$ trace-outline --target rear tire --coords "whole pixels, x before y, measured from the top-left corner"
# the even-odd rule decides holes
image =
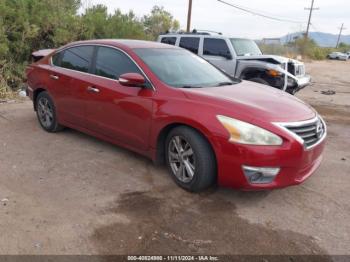
[[[39,122],[41,126],[45,131],[55,133],[53,132],[58,132],[64,129],[64,127],[58,123],[57,118],[56,109],[53,100],[48,93],[49,92],[44,91],[40,93],[39,94],[36,99],[36,107],[37,117]]]
[[[179,186],[188,191],[195,192],[203,191],[213,185],[216,180],[216,161],[214,153],[208,141],[199,133],[194,129],[184,126],[179,126],[170,131],[167,137],[165,147],[167,166],[172,177]]]

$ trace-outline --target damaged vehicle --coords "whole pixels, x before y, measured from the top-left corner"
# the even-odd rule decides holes
[[[199,32],[195,30],[191,33],[170,33],[158,36],[158,42],[178,46],[186,49],[200,56],[227,73],[232,76],[243,80],[247,80],[271,86],[289,93],[294,94],[301,89],[309,85],[311,81],[311,77],[305,73],[305,66],[302,62],[284,57],[273,55],[264,55],[254,40],[239,38],[233,38],[221,35],[222,34],[215,35],[205,32]]]

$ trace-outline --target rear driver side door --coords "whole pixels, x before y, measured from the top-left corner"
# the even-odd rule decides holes
[[[58,52],[53,57],[52,61],[53,65],[50,71],[50,80],[54,86],[51,90],[53,96],[55,100],[56,106],[58,113],[59,121],[77,127],[85,127],[86,123],[85,118],[85,104],[84,97],[87,85],[85,80],[89,72],[91,72],[92,61],[94,46],[90,45],[84,45],[80,46],[74,46]]]

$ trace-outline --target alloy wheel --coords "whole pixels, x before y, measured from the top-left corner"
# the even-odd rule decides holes
[[[44,97],[41,97],[38,102],[38,106],[37,110],[38,110],[39,119],[41,123],[45,128],[49,128],[52,124],[54,120],[53,118],[54,118],[53,110],[50,103],[48,99]]]
[[[168,152],[168,157],[169,163],[173,173],[179,181],[184,182],[182,183],[187,183],[191,182],[194,176],[195,172],[195,155],[193,150],[190,144],[186,140],[186,139],[180,136],[175,136],[169,141]]]

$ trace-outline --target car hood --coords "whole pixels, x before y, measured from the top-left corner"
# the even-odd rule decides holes
[[[290,59],[285,57],[273,55],[253,55],[251,56],[239,56],[238,55],[237,60],[259,60],[276,64],[281,64],[291,62],[297,62],[296,60]]]
[[[241,83],[233,85],[214,87],[186,89],[184,91],[188,98],[200,103],[202,103],[223,109],[229,113],[231,117],[240,116],[251,119],[262,120],[272,122],[293,122],[307,120],[315,117],[316,113],[311,107],[299,99],[287,93],[271,87],[247,81],[242,81]]]

